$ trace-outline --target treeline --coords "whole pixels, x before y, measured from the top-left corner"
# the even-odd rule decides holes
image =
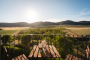
[[[0,27],[37,27],[42,26],[55,25],[90,25],[90,21],[82,21],[76,22],[69,20],[65,20],[67,21],[56,22],[58,23],[52,22],[40,22],[28,23],[24,22],[12,23],[0,23]]]

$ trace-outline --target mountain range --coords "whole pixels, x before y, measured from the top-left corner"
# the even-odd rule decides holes
[[[52,22],[39,22],[29,23],[23,22],[11,23],[0,23],[0,27],[30,27],[41,26],[54,25],[90,25],[90,21],[83,21],[75,22],[71,20],[65,20],[67,21],[56,22],[58,23]]]

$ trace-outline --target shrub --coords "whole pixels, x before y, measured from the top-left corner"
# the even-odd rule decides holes
[[[22,38],[21,42],[23,46],[25,49],[29,47],[31,40],[31,35],[24,35]]]
[[[1,27],[0,30],[2,30]]]
[[[5,35],[1,38],[3,43],[5,43],[6,46],[7,41],[9,41],[10,36],[9,35]]]

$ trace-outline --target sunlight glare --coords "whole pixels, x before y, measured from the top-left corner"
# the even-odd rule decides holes
[[[27,22],[36,22],[34,21],[38,20],[38,15],[37,11],[33,10],[28,10],[30,11],[26,11],[25,15],[27,20],[29,21]]]

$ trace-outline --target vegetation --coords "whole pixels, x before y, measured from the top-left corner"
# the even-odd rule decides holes
[[[2,30],[1,27],[0,30]]]
[[[23,31],[23,30],[18,33],[21,34],[65,34],[65,32],[61,31],[66,29],[64,28],[41,28],[33,29],[35,28],[31,29],[30,29],[26,31]]]
[[[79,29],[75,28],[77,29],[73,28],[74,29],[70,29],[68,30],[76,34],[83,34],[81,35],[86,34],[90,34],[90,29],[86,28],[88,29]]]
[[[23,53],[27,56],[28,56],[32,49],[33,45],[37,45],[40,39],[41,40],[46,40],[48,45],[54,45],[61,56],[62,57],[61,60],[64,60],[65,59],[67,54],[75,55],[75,56],[79,55],[80,58],[81,56],[85,57],[85,50],[87,45],[90,45],[90,39],[87,41],[85,41],[87,37],[90,37],[89,34],[86,38],[86,36],[83,37],[83,41],[79,41],[79,39],[70,37],[69,35],[62,35],[67,33],[62,30],[67,30],[64,28],[45,28],[39,27],[41,28],[34,28],[26,30],[22,30],[18,33],[21,34],[29,34],[27,35],[16,35],[16,37],[10,36],[9,38],[9,36],[5,38],[5,36],[1,36],[2,40],[4,40],[4,38],[8,40],[6,41],[5,44],[9,52],[9,44],[8,43],[10,42],[10,48],[10,52],[15,51],[16,52],[20,51],[21,52],[17,54],[15,53],[14,53],[16,56],[20,55],[20,54],[24,52],[22,51],[26,51],[26,53]],[[33,35],[34,34],[43,34],[41,35]],[[11,38],[10,39],[10,41],[7,39]],[[78,53],[77,55],[77,51],[78,49]],[[59,58],[55,59],[58,60],[58,59]],[[32,35],[28,35],[31,34],[32,34]],[[13,53],[11,54],[13,55]],[[47,59],[49,60],[49,58]],[[49,35],[46,35],[47,34]],[[59,34],[61,35],[58,35]],[[2,46],[3,48],[3,45]]]
[[[62,36],[59,36],[59,35],[42,35],[42,36],[35,36],[36,35],[32,36],[33,37],[33,40],[40,40],[41,38],[42,40],[46,40],[48,45],[55,45],[58,51],[59,51],[59,49],[62,49],[60,50],[60,54],[62,56],[62,58],[65,58],[68,53],[68,49],[69,49],[69,51],[71,53],[73,52],[73,49],[72,49],[73,46],[72,46],[72,40],[67,37],[65,37],[63,35]],[[37,28],[37,29],[31,29],[27,31],[20,31],[19,34],[65,34],[66,32],[63,32],[63,30],[65,30],[65,28]],[[25,38],[26,40],[24,40],[24,42],[29,39],[27,39]],[[65,42],[69,42],[65,44],[64,41],[65,40]],[[27,43],[26,45],[30,43]],[[70,44],[68,45],[68,44]],[[68,40],[69,39],[69,40]],[[61,44],[60,44],[61,43]],[[69,46],[69,47],[68,46]]]
[[[1,38],[2,40],[2,41],[6,46],[7,41],[9,41],[10,36],[9,35],[5,35]]]
[[[21,42],[23,46],[26,50],[27,47],[28,49],[31,41],[31,36],[27,35],[26,35],[22,37]]]
[[[12,41],[14,40],[13,36],[9,35],[11,36],[7,35],[5,35],[1,37],[2,42],[6,45],[7,42]]]
[[[0,34],[12,34],[16,32],[17,31],[19,30],[0,30]]]

